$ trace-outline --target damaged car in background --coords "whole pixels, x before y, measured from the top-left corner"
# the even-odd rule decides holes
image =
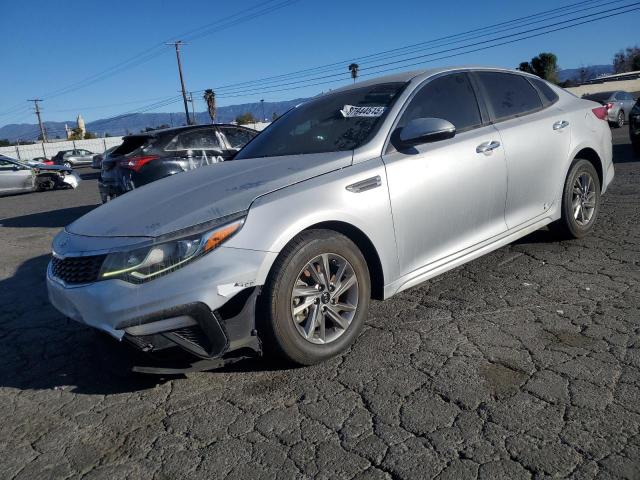
[[[162,129],[124,137],[122,145],[110,151],[101,161],[101,169],[98,187],[103,203],[134,189],[168,176],[224,161],[231,160],[258,132],[252,129],[236,125],[216,124],[214,125],[200,125]]]
[[[78,176],[70,167],[52,165],[38,164],[30,165],[2,155],[0,155],[0,195],[6,195],[25,192],[53,190],[59,188],[76,188],[81,180]]]
[[[363,329],[371,298],[383,300],[548,225],[563,238],[581,238],[593,230],[603,194],[614,177],[611,136],[605,106],[578,98],[534,76],[520,72],[498,69],[446,68],[400,74],[362,82],[315,97],[284,114],[229,161],[163,179],[109,202],[73,222],[55,237],[47,273],[49,299],[64,316],[93,327],[150,353],[181,347],[209,367],[242,351],[277,355],[295,364],[312,365],[345,351]]]

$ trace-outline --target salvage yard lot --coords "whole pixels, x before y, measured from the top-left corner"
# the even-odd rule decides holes
[[[363,335],[347,353],[318,366],[293,369],[258,361],[246,361],[222,370],[166,379],[126,375],[117,363],[113,347],[105,346],[90,329],[65,319],[48,304],[44,276],[52,239],[58,230],[99,203],[95,172],[82,168],[83,181],[78,189],[0,198],[0,419],[0,478],[222,478],[443,478],[640,478],[640,160],[633,158],[625,129],[614,131],[616,177],[605,198],[594,233],[585,239],[559,243],[546,229],[384,302],[374,302]]]

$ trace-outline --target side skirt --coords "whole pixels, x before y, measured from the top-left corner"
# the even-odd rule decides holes
[[[504,235],[497,238],[473,247],[473,249],[460,252],[457,256],[447,258],[437,261],[432,264],[410,273],[385,287],[385,299],[390,297],[402,291],[415,286],[443,273],[493,251],[514,241],[545,226],[553,221],[553,216],[547,216],[527,226],[521,228],[516,231],[507,231]]]

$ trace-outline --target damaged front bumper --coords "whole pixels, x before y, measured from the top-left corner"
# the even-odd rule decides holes
[[[134,284],[118,279],[98,281],[79,285],[68,285],[55,276],[50,262],[47,273],[47,283],[50,301],[64,316],[106,332],[117,339],[125,341],[144,352],[156,352],[176,346],[202,359],[215,359],[235,350],[247,348],[259,353],[260,345],[255,328],[255,307],[260,285],[264,282],[266,271],[275,257],[274,253],[227,248],[223,247],[163,277],[141,284]]]

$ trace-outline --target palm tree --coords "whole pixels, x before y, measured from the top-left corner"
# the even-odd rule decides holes
[[[211,89],[205,89],[203,97],[207,105],[209,115],[212,123],[215,123],[216,111],[216,105],[215,92]]]
[[[348,66],[348,68],[351,72],[351,76],[355,84],[356,79],[358,75],[359,65],[355,63],[353,63]]]

